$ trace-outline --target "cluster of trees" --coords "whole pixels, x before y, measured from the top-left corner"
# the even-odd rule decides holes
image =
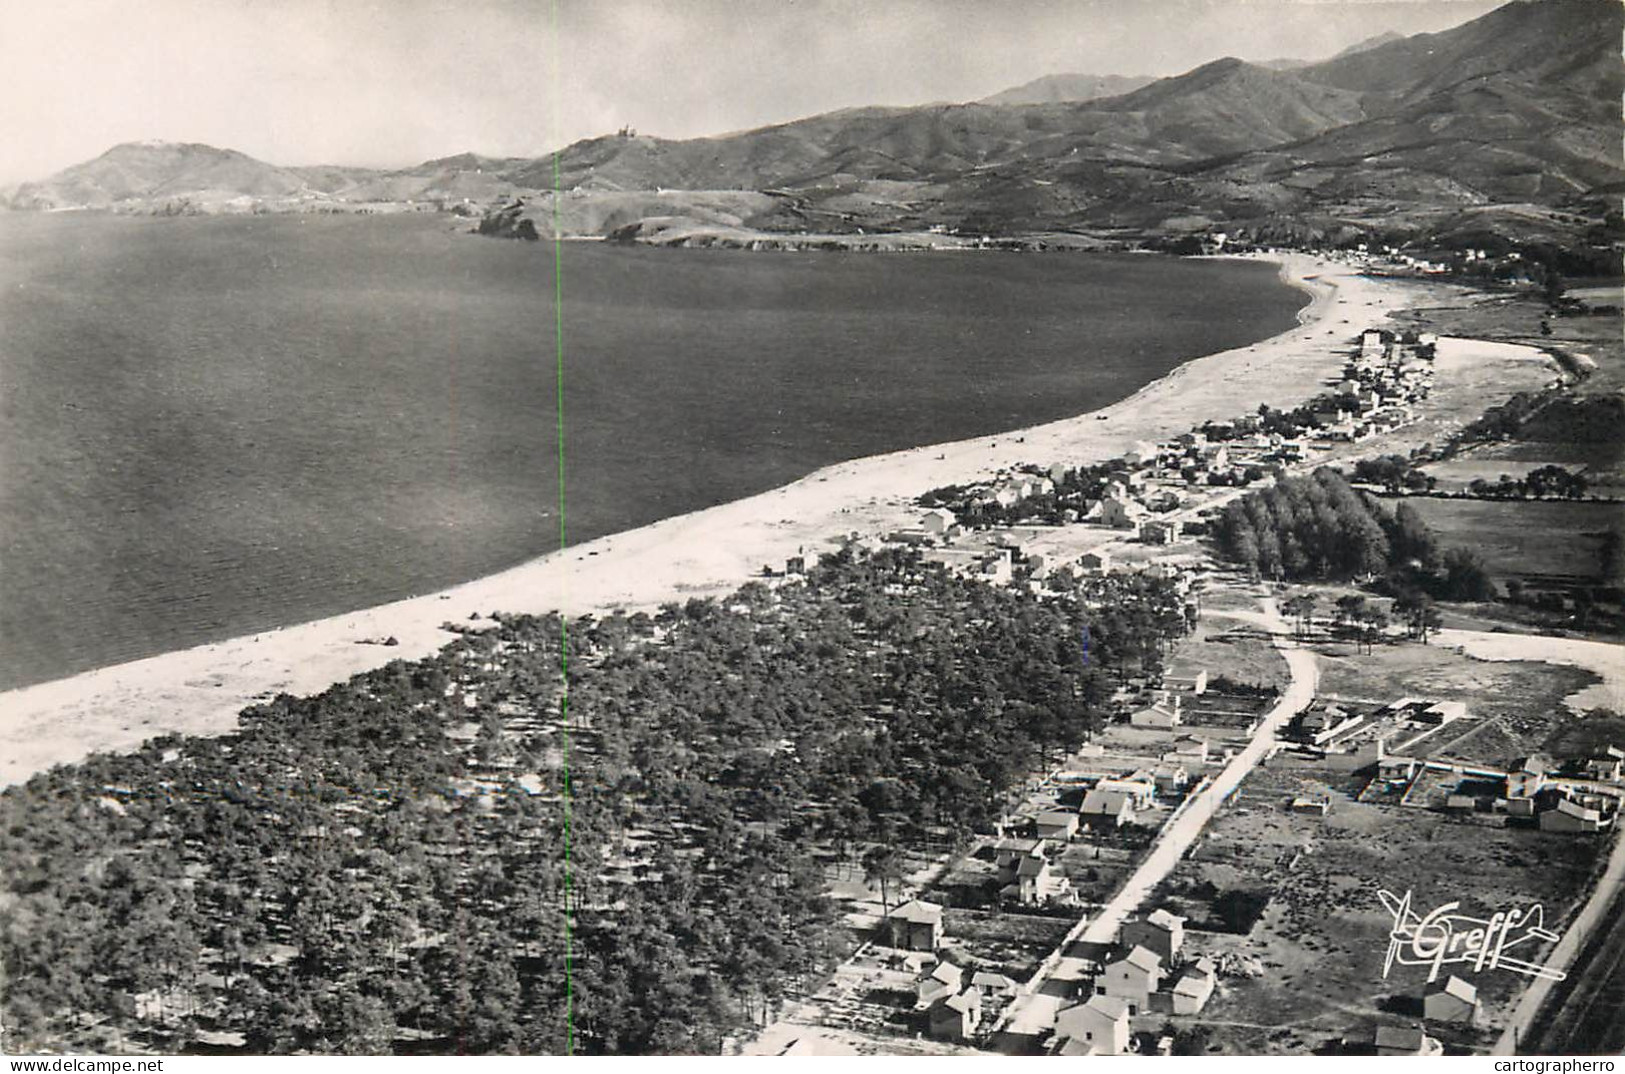
[[[1467,488],[1474,497],[1493,499],[1582,499],[1590,488],[1584,474],[1558,465],[1546,465],[1531,471],[1521,478],[1502,475],[1495,483],[1484,479],[1474,479]],[[1431,491],[1436,487],[1437,479],[1423,472],[1418,465],[1418,458],[1392,454],[1355,461],[1351,476],[1352,482],[1380,486],[1390,493]],[[1494,436],[1509,435],[1519,427],[1507,415],[1492,408],[1480,421],[1498,430]]]
[[[1404,490],[1416,492],[1429,491],[1435,487],[1436,479],[1422,472],[1411,458],[1404,455],[1393,454],[1373,458],[1361,459],[1355,462],[1351,476],[1354,483],[1378,485],[1393,494]]]
[[[1424,592],[1408,590],[1395,597],[1391,605],[1391,613],[1405,624],[1408,636],[1427,645],[1430,634],[1442,626],[1442,616],[1435,604],[1433,598]]]
[[[565,1045],[564,857],[556,772],[545,795],[501,795],[488,813],[455,791],[453,781],[469,772],[466,752],[449,736],[441,658],[413,666],[397,663],[307,699],[283,698],[245,713],[242,732],[218,739],[162,738],[132,755],[99,757],[43,774],[0,797],[0,859],[8,863],[0,905],[0,956],[7,985],[0,1006],[9,1042],[25,1050],[78,1044],[122,1051],[129,1045],[177,1051],[201,1028],[242,1032],[252,1052],[385,1053],[403,1032],[473,1051],[560,1051]],[[81,1017],[106,1019],[101,1040],[79,1038]]]
[[[1409,588],[1393,599],[1385,610],[1363,594],[1347,594],[1334,601],[1332,627],[1334,635],[1355,641],[1357,648],[1373,649],[1392,622],[1397,621],[1405,627],[1409,637],[1426,644],[1431,633],[1441,626],[1442,616],[1431,596],[1419,590]],[[1320,599],[1311,593],[1300,593],[1283,602],[1282,610],[1293,618],[1295,634],[1301,638],[1309,636],[1320,607]]]
[[[1306,478],[1289,478],[1228,504],[1213,523],[1213,534],[1220,552],[1258,576],[1289,580],[1342,579],[1359,576],[1373,577],[1384,572],[1392,562],[1431,551],[1431,537],[1417,518],[1414,525],[1400,525],[1371,498],[1353,490],[1339,472],[1323,467]]]
[[[159,739],[137,752],[55,769],[0,795],[1,1018],[12,1047],[181,1050],[201,1030],[242,1032],[249,1052],[715,1053],[821,978],[845,941],[824,891],[823,856],[851,857],[891,885],[903,850],[989,827],[1007,793],[1049,754],[1079,744],[1098,724],[1114,673],[1158,665],[1164,634],[1183,629],[1169,585],[1135,578],[1098,614],[1079,596],[1048,596],[956,577],[905,553],[840,554],[777,591],[752,582],[728,598],[602,618],[504,617],[420,662],[396,662],[305,699],[285,696],[247,711],[233,736]]]
[[[1497,595],[1494,582],[1479,555],[1465,548],[1441,549],[1433,533],[1410,504],[1400,503],[1391,514],[1374,498],[1353,490],[1339,472],[1323,467],[1307,478],[1291,478],[1227,505],[1212,527],[1220,552],[1259,576],[1296,581],[1364,579],[1378,581],[1386,592],[1399,598],[1419,593],[1437,599],[1460,601],[1491,600]]]
[[[1357,649],[1362,646],[1373,651],[1376,641],[1382,637],[1390,621],[1390,613],[1372,605],[1363,594],[1350,594],[1339,598],[1335,603],[1335,614],[1334,627],[1346,636],[1351,636],[1356,640]],[[1311,596],[1308,614],[1313,615],[1314,605]]]
[[[1588,483],[1583,473],[1555,465],[1547,465],[1528,472],[1522,479],[1503,474],[1494,484],[1482,478],[1470,482],[1469,491],[1476,497],[1494,499],[1522,499],[1531,498],[1582,499],[1588,491]]]
[[[1455,438],[1455,443],[1459,446],[1508,440],[1516,436],[1521,427],[1553,399],[1557,393],[1554,389],[1540,392],[1523,391],[1516,393],[1504,402],[1487,408],[1481,416],[1464,427]]]
[[[1269,473],[1263,466],[1249,465],[1237,471],[1211,471],[1206,474],[1206,485],[1218,487],[1235,487],[1249,485],[1261,480]],[[1199,468],[1193,466],[1182,468],[1181,474],[1188,482],[1197,480],[1201,473]]]

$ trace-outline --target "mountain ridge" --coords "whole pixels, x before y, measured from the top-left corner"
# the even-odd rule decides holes
[[[1128,93],[1156,80],[1157,76],[1098,75],[1078,73],[1058,73],[1039,77],[1027,82],[978,99],[975,103],[993,105],[1051,104],[1086,101]]]
[[[778,232],[953,230],[995,234],[1059,230],[1101,235],[1164,237],[1216,229],[1263,237],[1417,232],[1465,212],[1523,222],[1540,216],[1543,233],[1577,211],[1600,219],[1599,194],[1625,184],[1619,104],[1625,77],[1615,43],[1625,28],[1625,8],[1611,0],[1516,0],[1448,31],[1402,37],[1379,34],[1327,60],[1284,68],[1225,57],[1156,81],[1094,75],[1088,100],[995,101],[1003,95],[1046,83],[1044,78],[976,102],[908,107],[857,107],[715,137],[673,140],[625,132],[584,139],[543,158],[490,157],[469,151],[394,170],[326,166],[285,168],[195,143],[127,143],[40,182],[20,184],[8,201],[13,208],[95,207],[141,212],[329,209],[386,203],[474,212],[552,196],[614,199],[614,210],[565,216],[623,230],[644,203],[654,217],[683,216],[682,192],[758,192],[772,197],[728,200],[749,209],[736,226]]]

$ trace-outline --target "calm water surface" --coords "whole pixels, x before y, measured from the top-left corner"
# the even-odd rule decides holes
[[[560,546],[553,247],[471,237],[446,217],[125,218],[93,215],[0,214],[0,686],[12,686],[421,593],[498,570]],[[1109,404],[1196,355],[1251,342],[1289,327],[1304,297],[1278,283],[1270,266],[1138,257],[972,253],[864,255],[662,250],[570,242],[562,252],[567,539],[573,543],[774,487],[833,461],[1024,426]]]

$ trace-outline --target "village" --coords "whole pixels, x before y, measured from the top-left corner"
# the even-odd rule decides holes
[[[1248,491],[1329,464],[1352,464],[1373,441],[1416,422],[1433,384],[1436,336],[1370,329],[1356,337],[1342,379],[1297,412],[1247,415],[1133,450],[1097,468],[1014,469],[985,484],[928,493],[916,527],[856,542],[913,546],[928,560],[994,583],[1088,596],[1105,578],[1143,573],[1171,581],[1193,629],[1156,679],[1123,681],[1112,700],[1116,721],[1028,788],[990,836],[918,866],[889,902],[854,884],[842,887],[861,946],[830,982],[751,1046],[759,1054],[977,1049],[1019,1054],[1189,1054],[1214,1051],[1419,1055],[1502,1050],[1533,1012],[1516,1009],[1521,978],[1444,974],[1394,993],[1380,961],[1394,927],[1373,874],[1396,846],[1449,840],[1455,849],[1420,867],[1415,896],[1460,897],[1449,881],[1479,875],[1483,894],[1544,906],[1548,925],[1561,925],[1597,881],[1625,799],[1625,750],[1611,742],[1576,741],[1565,753],[1498,751],[1541,741],[1564,713],[1568,682],[1518,664],[1515,689],[1450,673],[1468,658],[1428,645],[1347,593],[1328,615],[1315,610],[1340,594],[1268,585],[1214,559],[1201,541],[1216,510]],[[1293,988],[1290,982],[1333,951],[1348,961],[1335,990]],[[1425,690],[1432,680],[1463,682],[1461,689]],[[1409,679],[1381,667],[1393,652]],[[1334,928],[1325,918],[1340,903],[1346,912]],[[1524,717],[1527,702],[1545,706],[1540,718]]]
[[[927,558],[1004,583],[1021,567],[1026,575],[1065,586],[1067,578],[1112,570],[1115,555],[1121,564],[1180,559],[1206,531],[1203,517],[1250,488],[1268,484],[1274,477],[1357,456],[1354,447],[1413,423],[1431,388],[1437,337],[1429,333],[1397,333],[1376,329],[1362,333],[1340,379],[1326,392],[1289,413],[1269,410],[1203,426],[1161,443],[1137,442],[1120,458],[1080,470],[1056,462],[1048,468],[1009,472],[986,484],[940,490],[921,498],[930,505],[915,528],[891,532],[885,540],[924,547]]]

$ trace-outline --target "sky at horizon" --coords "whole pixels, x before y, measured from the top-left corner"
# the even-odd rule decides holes
[[[38,179],[127,141],[157,139],[227,146],[274,163],[398,167],[469,150],[495,156],[533,156],[628,124],[646,134],[677,138],[727,133],[848,107],[973,100],[1054,73],[1173,75],[1227,55],[1260,62],[1283,58],[1318,60],[1379,32],[1437,32],[1486,13],[1504,0],[325,0],[323,0],[12,0],[0,23],[0,184]]]

